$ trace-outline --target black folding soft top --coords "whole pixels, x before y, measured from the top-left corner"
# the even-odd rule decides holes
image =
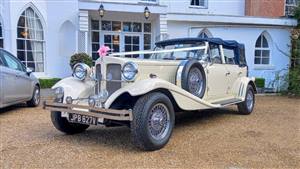
[[[220,38],[176,38],[178,39],[173,39],[161,41],[157,42],[156,45],[158,47],[163,47],[171,45],[182,44],[195,44],[203,42],[207,42],[212,43],[219,45],[223,45],[223,47],[228,48],[234,49],[236,63],[238,63],[241,65],[246,65],[245,52],[245,48],[244,44],[241,44],[236,41],[232,40],[223,40]]]
[[[240,45],[237,41],[231,40],[223,40],[220,38],[178,38],[176,39],[172,39],[168,40],[160,41],[156,43],[156,46],[160,47],[172,45],[179,44],[191,44],[199,42],[208,42],[225,46],[233,48],[240,47],[241,43]]]

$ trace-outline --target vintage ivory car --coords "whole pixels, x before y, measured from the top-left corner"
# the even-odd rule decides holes
[[[248,77],[248,70],[244,54],[244,46],[234,41],[225,41],[215,38],[204,39],[194,38],[185,38],[162,41],[157,43],[154,51],[133,52],[112,54],[98,59],[95,68],[91,68],[84,64],[77,64],[74,68],[73,76],[62,80],[54,86],[56,98],[54,102],[44,102],[44,108],[51,111],[51,118],[55,127],[64,133],[71,134],[82,132],[91,125],[101,125],[112,126],[125,125],[131,128],[133,144],[144,150],[157,150],[166,145],[174,128],[175,112],[220,108],[230,105],[237,105],[240,114],[246,115],[251,113],[254,107],[256,90],[254,79]],[[143,55],[151,58],[147,59],[126,58],[130,56]]]

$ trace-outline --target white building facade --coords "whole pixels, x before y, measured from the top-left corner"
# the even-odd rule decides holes
[[[245,0],[232,0],[228,1],[212,0],[126,0],[53,0],[1,0],[0,5],[0,47],[15,55],[29,67],[33,67],[37,76],[42,78],[61,77],[71,76],[71,69],[69,65],[70,56],[75,53],[82,52],[88,53],[95,60],[98,56],[96,52],[102,44],[112,48],[114,52],[123,51],[148,50],[154,47],[156,41],[170,38],[193,37],[217,37],[227,40],[235,40],[245,44],[247,62],[249,66],[250,76],[262,77],[267,80],[266,86],[274,79],[277,72],[286,71],[289,65],[290,45],[290,30],[297,24],[296,20],[285,18],[270,18],[245,16]],[[105,10],[104,16],[100,18],[98,10],[101,3]],[[144,15],[145,7],[148,7],[151,13],[150,18],[146,19]]]

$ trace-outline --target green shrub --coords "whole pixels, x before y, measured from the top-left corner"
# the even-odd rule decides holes
[[[92,65],[93,67],[93,61],[92,59],[88,54],[84,53],[79,53],[72,55],[70,61],[70,65],[72,70],[74,66],[78,63],[84,63],[91,67]]]
[[[291,69],[289,73],[289,86],[288,90],[289,94],[297,96],[300,96],[300,68],[294,68],[296,69]]]
[[[57,78],[53,78],[51,79],[39,79],[40,85],[42,89],[49,88],[50,88],[56,84],[57,82],[61,80],[62,79]]]
[[[265,88],[265,79],[263,78],[256,78],[255,81],[256,87],[259,88]]]

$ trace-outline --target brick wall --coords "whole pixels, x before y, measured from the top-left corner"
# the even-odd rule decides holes
[[[254,16],[271,17],[279,17],[284,16],[285,10],[285,0],[246,0],[246,10],[245,12],[246,16]]]

